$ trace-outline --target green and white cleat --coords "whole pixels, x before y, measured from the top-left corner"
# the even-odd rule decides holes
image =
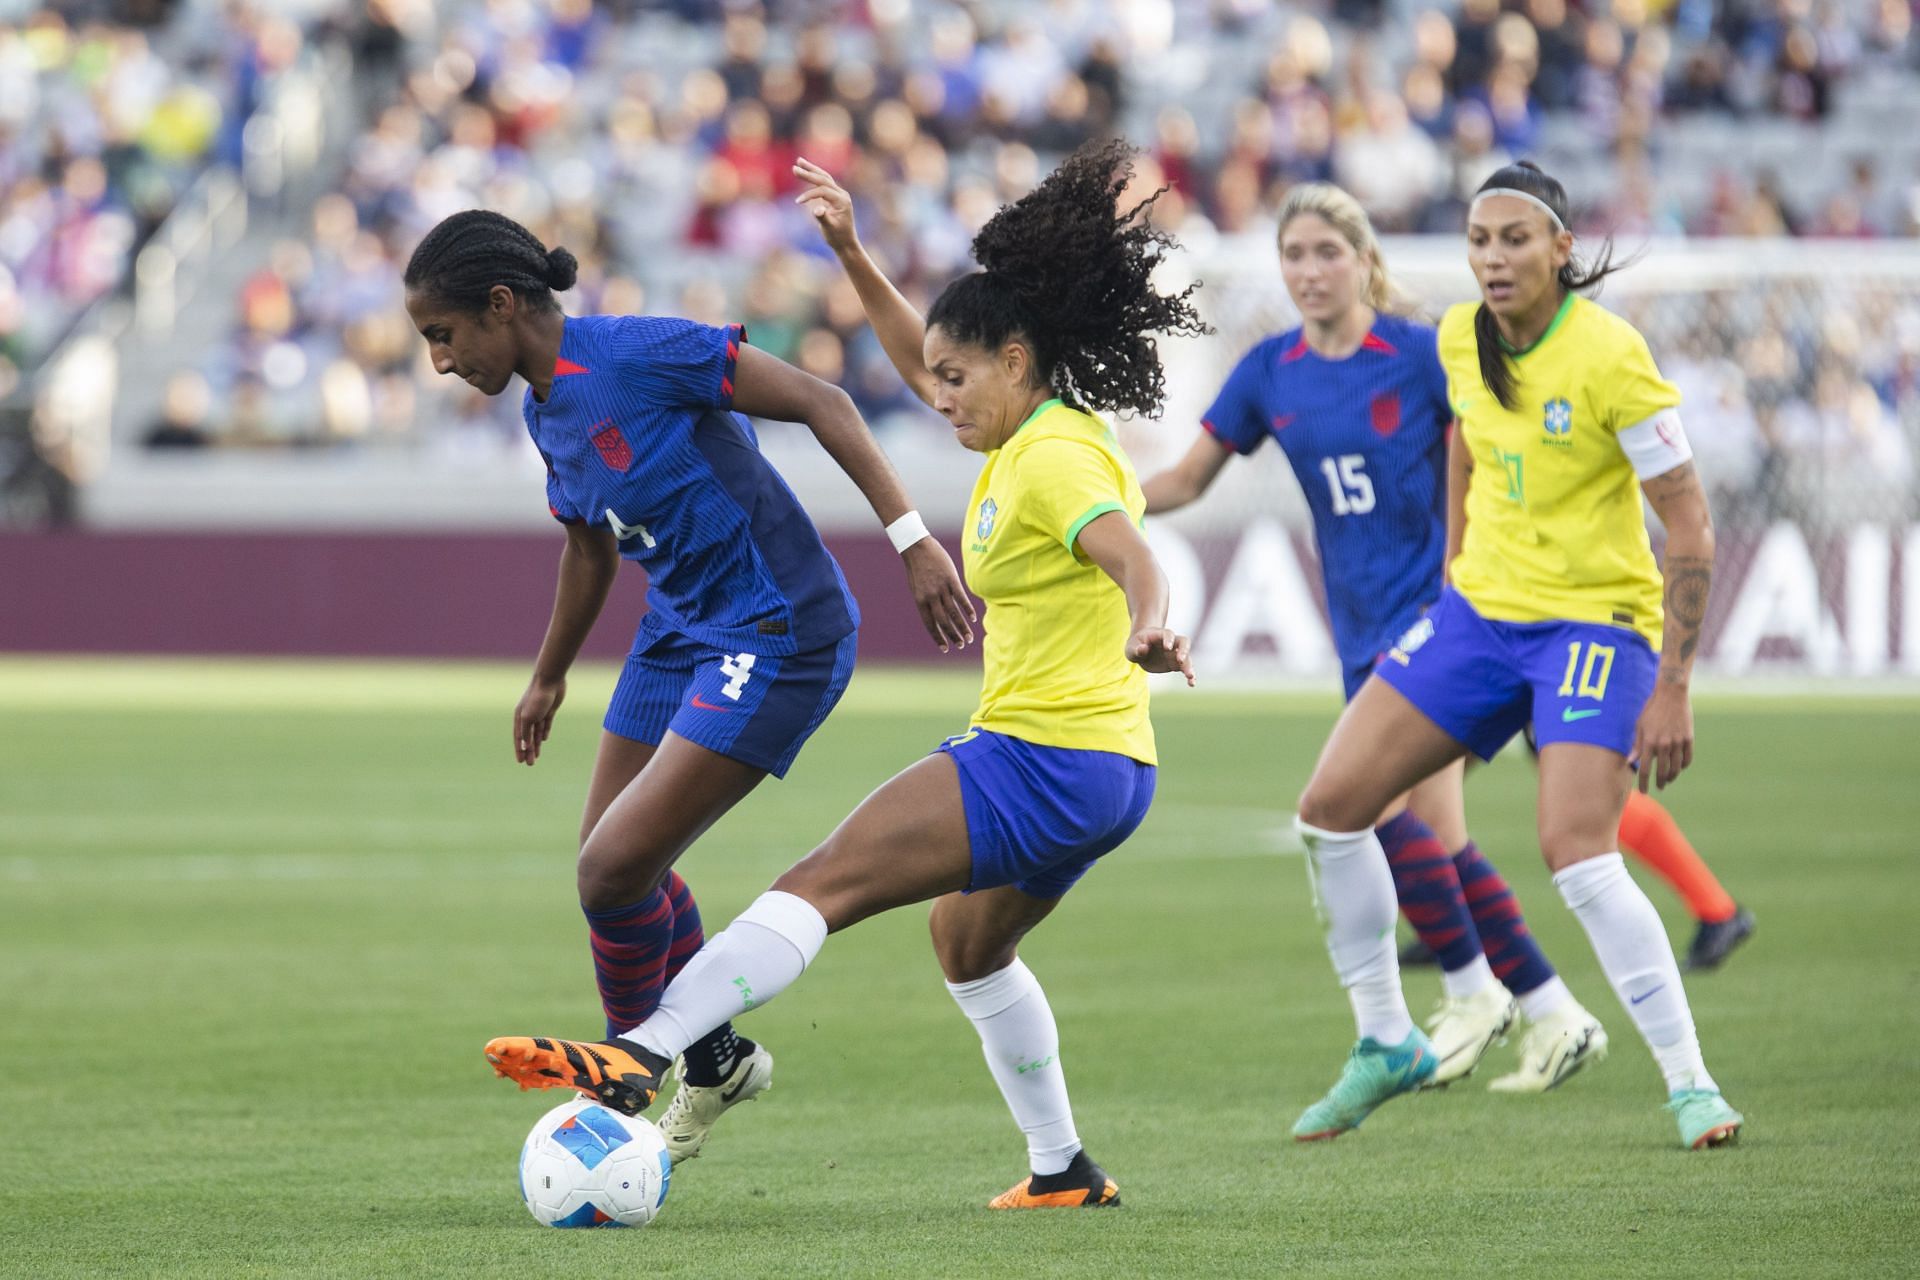
[[[1471,1074],[1491,1047],[1506,1034],[1519,1013],[1519,1006],[1507,989],[1496,982],[1468,997],[1444,999],[1435,1015],[1427,1022],[1427,1031],[1437,1056],[1438,1066],[1425,1087],[1442,1087]]]
[[[1687,1089],[1673,1092],[1666,1106],[1676,1117],[1683,1145],[1692,1151],[1733,1143],[1744,1123],[1744,1117],[1727,1103],[1717,1089]]]
[[[1488,1089],[1494,1093],[1540,1094],[1558,1086],[1590,1062],[1605,1060],[1609,1042],[1601,1022],[1576,1002],[1570,1002],[1532,1026],[1522,1040],[1518,1069],[1492,1081]]]
[[[740,1056],[732,1073],[719,1084],[705,1087],[688,1084],[681,1063],[679,1088],[657,1125],[673,1163],[677,1164],[698,1154],[720,1116],[735,1105],[753,1100],[771,1086],[773,1055],[763,1046],[754,1043],[751,1052]]]
[[[1432,1041],[1416,1027],[1398,1046],[1384,1046],[1371,1037],[1361,1039],[1350,1053],[1340,1077],[1328,1093],[1300,1116],[1293,1128],[1293,1137],[1302,1142],[1332,1139],[1357,1126],[1379,1105],[1400,1094],[1417,1091],[1429,1082],[1437,1069],[1438,1059]]]

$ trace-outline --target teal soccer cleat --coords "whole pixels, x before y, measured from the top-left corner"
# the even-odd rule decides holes
[[[1744,1122],[1744,1117],[1730,1106],[1716,1089],[1689,1089],[1674,1091],[1665,1107],[1675,1114],[1683,1144],[1691,1151],[1728,1144],[1735,1140]]]
[[[1397,1046],[1384,1046],[1370,1037],[1361,1039],[1351,1052],[1338,1081],[1321,1100],[1309,1107],[1294,1124],[1293,1135],[1298,1142],[1329,1140],[1358,1125],[1379,1105],[1399,1094],[1416,1091],[1431,1080],[1439,1066],[1434,1044],[1417,1028]]]

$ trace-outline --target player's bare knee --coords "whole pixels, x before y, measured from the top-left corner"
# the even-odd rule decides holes
[[[615,878],[589,873],[583,864],[577,875],[577,892],[582,909],[591,912],[611,911],[628,904],[633,900],[630,894],[623,890],[621,882]]]
[[[977,981],[1002,971],[1012,964],[1017,954],[1016,943],[998,940],[967,939],[961,940],[949,950],[940,951],[939,958],[946,981],[956,984]]]
[[[865,906],[858,875],[850,875],[843,858],[837,857],[830,839],[781,875],[769,888],[802,898],[815,907],[826,921],[830,933],[845,928],[872,913]]]
[[[664,877],[665,868],[654,866],[646,859],[634,857],[630,851],[614,851],[589,839],[583,846],[576,868],[576,883],[580,904],[587,911],[612,910],[638,901],[652,892]]]
[[[1539,828],[1539,841],[1547,867],[1556,872],[1576,863],[1618,849],[1617,830],[1611,833],[1591,822],[1542,819]]]
[[[1353,801],[1351,797],[1340,794],[1337,789],[1324,785],[1317,776],[1310,782],[1298,801],[1298,816],[1300,821],[1310,826],[1329,831],[1357,831],[1371,825],[1371,821]]]
[[[959,914],[946,908],[943,900],[936,904],[929,918],[930,931],[937,960],[947,981],[953,983],[975,981],[1000,971],[1012,963],[1016,955],[1018,938],[1007,938],[994,931],[969,928],[962,922]]]

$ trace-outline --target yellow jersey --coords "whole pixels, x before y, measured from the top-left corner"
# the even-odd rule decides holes
[[[1638,478],[1617,434],[1679,405],[1679,391],[1660,375],[1644,339],[1630,324],[1585,298],[1570,294],[1546,332],[1531,348],[1508,356],[1515,375],[1515,409],[1502,406],[1481,378],[1474,329],[1475,303],[1456,304],[1445,313],[1438,331],[1439,355],[1447,376],[1449,400],[1474,464],[1466,501],[1467,520],[1462,549],[1451,564],[1452,585],[1485,617],[1506,622],[1565,620],[1623,626],[1642,634],[1658,652],[1662,634],[1662,578],[1650,545]]]
[[[1134,469],[1109,426],[1052,398],[1038,407],[1001,448],[989,453],[972,495],[963,537],[965,577],[969,588],[984,601],[983,690],[972,726],[1047,746],[1113,752],[1156,765],[1146,672],[1124,657],[1132,620],[1123,589],[1079,551],[1076,540],[1090,520],[1118,510],[1138,525],[1144,520],[1146,503]]]

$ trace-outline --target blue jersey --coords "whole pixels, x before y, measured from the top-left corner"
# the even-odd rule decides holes
[[[1447,429],[1452,419],[1434,328],[1382,313],[1356,353],[1342,360],[1326,360],[1312,352],[1299,328],[1261,341],[1235,366],[1204,420],[1205,428],[1235,453],[1249,454],[1270,436],[1279,444],[1296,475],[1311,512],[1335,643],[1353,691],[1373,663],[1440,593],[1445,542],[1445,462]]]
[[[546,462],[549,509],[557,519],[613,531],[622,556],[640,563],[649,577],[649,628],[674,631],[724,651],[781,657],[831,646],[857,629],[859,612],[843,576],[796,497],[760,451],[749,421],[731,410],[734,371],[744,331],[739,325],[717,328],[668,317],[595,316],[566,319],[555,376],[544,404],[527,392],[522,410],[530,433]]]

